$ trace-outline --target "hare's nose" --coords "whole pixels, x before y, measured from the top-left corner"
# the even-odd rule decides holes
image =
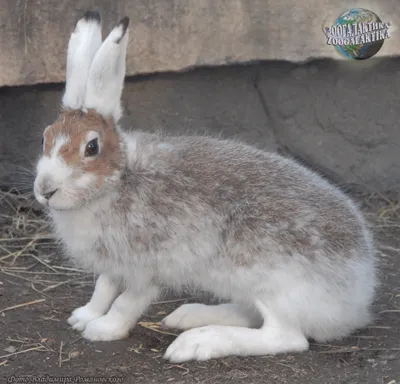
[[[49,191],[47,192],[42,194],[43,197],[47,200],[48,200],[56,193],[58,189],[53,189],[55,190]]]

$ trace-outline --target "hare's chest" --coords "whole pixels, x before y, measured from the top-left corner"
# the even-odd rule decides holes
[[[60,212],[53,215],[56,233],[62,241],[72,256],[90,252],[101,237],[102,233],[102,227],[100,222],[95,219],[94,215],[89,214],[86,212]]]

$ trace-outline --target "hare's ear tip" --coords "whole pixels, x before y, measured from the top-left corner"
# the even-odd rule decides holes
[[[130,21],[129,17],[124,17],[123,20],[122,18],[118,24],[118,26],[122,26],[122,34],[120,38],[121,39],[125,34],[128,28]]]
[[[120,23],[119,21],[118,25],[122,25],[123,27],[124,32],[125,32],[129,25],[130,20],[127,16],[120,20]]]
[[[89,22],[90,21],[94,21],[100,24],[101,22],[101,15],[99,11],[97,10],[88,10],[84,15],[84,19]]]

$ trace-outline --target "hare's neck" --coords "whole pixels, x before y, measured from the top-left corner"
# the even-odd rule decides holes
[[[109,212],[110,206],[118,196],[108,195],[93,202],[88,206],[78,210],[62,211],[52,211],[50,214],[54,225],[55,233],[60,240],[64,243],[71,253],[79,253],[89,251],[102,235],[102,224],[100,218],[105,216],[105,212]]]

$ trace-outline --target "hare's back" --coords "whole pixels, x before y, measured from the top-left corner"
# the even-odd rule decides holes
[[[355,204],[340,190],[317,174],[294,161],[275,154],[259,150],[247,145],[231,141],[223,141],[212,139],[191,137],[181,139],[170,145],[177,148],[174,167],[187,179],[180,185],[189,185],[193,189],[192,193],[202,194],[202,201],[207,201],[215,211],[223,213],[227,218],[230,230],[236,238],[249,241],[266,236],[272,237],[277,243],[286,244],[290,248],[309,252],[320,249],[339,251],[345,249],[349,251],[363,245],[367,248],[369,235],[363,218]]]

